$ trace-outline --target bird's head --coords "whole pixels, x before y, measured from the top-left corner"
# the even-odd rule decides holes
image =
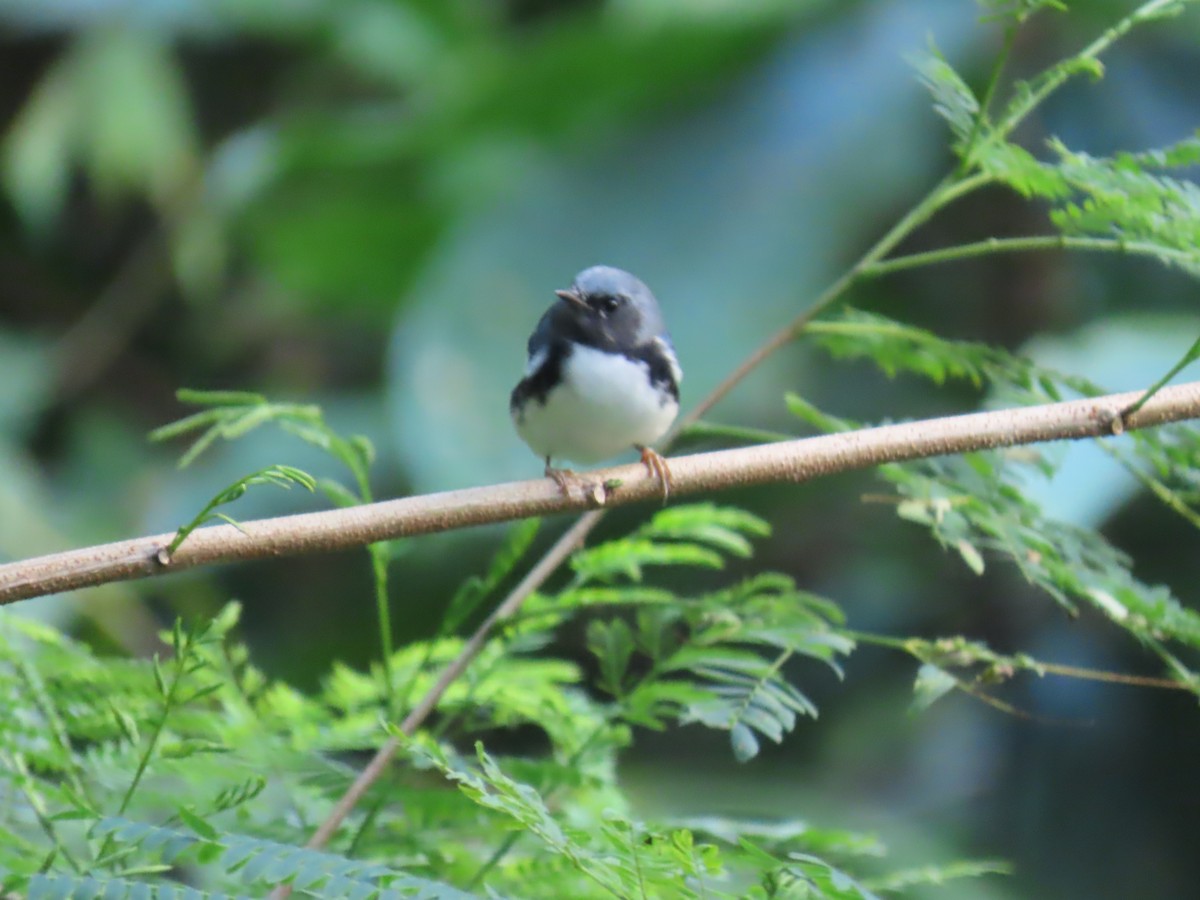
[[[628,272],[608,266],[594,266],[579,272],[570,288],[556,291],[575,326],[600,345],[632,347],[640,345],[665,334],[665,325],[655,297],[644,283]]]

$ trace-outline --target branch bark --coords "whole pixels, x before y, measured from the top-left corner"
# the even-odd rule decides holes
[[[587,473],[587,489],[566,497],[550,479],[494,485],[400,499],[351,508],[245,522],[238,528],[226,525],[198,529],[169,557],[165,551],[174,534],[164,534],[65,552],[0,566],[0,604],[109,582],[160,575],[203,565],[351,548],[379,541],[543,515],[615,506],[659,498],[661,488],[639,463]],[[673,496],[769,483],[801,482],[825,475],[916,458],[1054,440],[1102,436],[1200,416],[1200,381],[1162,389],[1134,413],[1122,415],[1143,396],[1138,392],[905,423],[765,445],[671,458]]]

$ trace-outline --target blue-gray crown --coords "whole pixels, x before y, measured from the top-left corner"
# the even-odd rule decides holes
[[[666,326],[654,295],[640,279],[628,272],[611,266],[597,265],[583,270],[576,276],[572,289],[585,298],[597,296],[626,296],[640,315],[636,338],[640,343],[666,334]]]

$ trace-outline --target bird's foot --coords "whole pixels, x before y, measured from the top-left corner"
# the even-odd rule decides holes
[[[560,469],[552,466],[547,462],[544,471],[545,476],[553,480],[558,486],[564,496],[571,500],[575,492],[586,494],[586,483],[577,473],[570,469]]]
[[[651,477],[658,481],[662,489],[663,504],[665,505],[670,495],[672,484],[672,478],[666,458],[648,446],[638,446],[641,453],[641,460],[648,470]]]

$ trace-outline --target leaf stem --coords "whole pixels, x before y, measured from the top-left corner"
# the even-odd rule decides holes
[[[915,230],[948,204],[993,181],[990,175],[978,174],[962,177],[951,174],[941,180],[897,222],[849,269],[824,290],[806,309],[785,326],[774,333],[736,368],[712,391],[675,424],[663,441],[668,448],[682,432],[708,412],[764,361],[803,332],[807,325],[825,310],[842,300],[855,283]]]
[[[157,658],[155,660],[155,671],[162,698],[162,705],[145,749],[139,758],[136,769],[119,805],[116,815],[124,815],[147,769],[165,729],[167,721],[174,707],[178,691],[188,673],[191,651],[194,635],[184,630],[177,620],[174,635],[175,658],[170,683],[165,685],[162,679],[157,677],[159,672]],[[106,835],[96,860],[102,863],[111,850],[114,840],[112,832]]]
[[[839,633],[859,643],[869,644],[903,652],[920,662],[949,667],[948,656],[953,653],[958,657],[957,666],[984,665],[992,667],[1010,667],[1015,671],[1024,671],[1039,675],[1048,674],[1078,679],[1139,687],[1187,691],[1193,690],[1188,684],[1159,677],[1134,675],[1037,660],[1022,654],[1007,656],[995,653],[984,645],[961,639],[949,639],[952,646],[942,647],[947,640],[932,641],[916,638],[902,638],[850,629],[839,629]]]
[[[1001,76],[1013,49],[1018,28],[1011,23],[1005,28],[1002,46],[994,62],[983,97],[979,102],[979,107],[970,132],[962,148],[960,162],[957,172],[960,177],[965,176],[974,166],[974,153],[987,120],[988,111],[994,98]]]
[[[1143,407],[1145,403],[1177,375],[1180,371],[1200,357],[1200,339],[1197,339],[1179,361],[1163,376],[1156,382],[1134,403],[1124,410],[1123,414],[1135,413]]]
[[[394,658],[394,649],[388,587],[388,568],[390,553],[385,544],[377,542],[368,546],[380,636],[381,662],[381,675],[383,682],[383,696],[385,708],[389,718],[395,716],[398,710],[397,697],[393,674]]]
[[[1156,244],[1112,238],[1059,235],[1033,235],[1008,238],[988,238],[980,241],[929,251],[904,255],[874,262],[864,267],[860,274],[861,278],[875,278],[905,270],[995,254],[1053,250],[1071,250],[1112,253],[1150,257],[1165,261],[1193,264],[1195,255],[1181,250],[1173,250]]]

